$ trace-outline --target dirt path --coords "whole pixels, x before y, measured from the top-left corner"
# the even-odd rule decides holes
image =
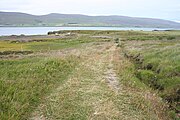
[[[81,48],[72,51],[77,53],[80,58],[80,62],[78,66],[75,70],[69,77],[67,81],[62,85],[61,85],[51,93],[37,109],[32,115],[31,120],[64,120],[74,119],[81,120],[110,120],[114,119],[125,120],[133,120],[154,119],[158,119],[158,117],[150,111],[147,113],[143,113],[143,111],[135,109],[132,103],[133,97],[123,90],[123,85],[116,74],[113,63],[115,58],[116,48],[115,43],[106,42],[104,43],[91,43],[86,45]]]
[[[119,82],[118,78],[114,69],[113,60],[114,51],[116,51],[116,47],[114,46],[112,46],[109,50],[108,52],[111,52],[109,53],[110,57],[109,62],[107,66],[107,71],[105,73],[106,76],[105,77],[109,86],[116,92],[119,92],[120,88],[121,88]]]

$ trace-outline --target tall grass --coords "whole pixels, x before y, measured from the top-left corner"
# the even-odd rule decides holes
[[[0,118],[3,120],[13,120],[26,119],[29,114],[38,104],[43,98],[46,94],[47,94],[55,87],[56,87],[57,82],[58,84],[62,83],[73,70],[75,66],[76,62],[75,58],[71,57],[71,58],[64,59],[46,58],[27,58],[20,60],[0,60],[0,114]]]
[[[165,101],[169,102],[170,108],[174,110],[174,112],[178,113],[179,109],[179,101],[180,97],[179,93],[180,89],[180,58],[180,44],[178,35],[174,33],[170,34],[170,32],[169,31],[167,35],[167,32],[164,37],[163,34],[161,39],[159,35],[159,37],[155,35],[145,36],[138,36],[132,37],[134,39],[128,39],[132,36],[127,36],[127,40],[124,47],[126,52],[126,55],[129,54],[128,57],[129,58],[135,63],[136,67],[136,74],[139,79],[147,85],[151,87],[156,90],[159,90],[159,94]]]

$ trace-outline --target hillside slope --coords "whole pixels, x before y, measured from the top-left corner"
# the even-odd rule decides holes
[[[24,13],[12,12],[0,12],[0,26],[113,26],[132,27],[153,27],[172,28],[180,28],[180,23],[178,23],[166,20],[159,19],[145,18],[130,17],[124,16],[91,16],[76,14],[61,14],[53,13],[45,15],[37,16]]]

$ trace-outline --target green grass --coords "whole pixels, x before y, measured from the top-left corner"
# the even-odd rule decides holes
[[[149,40],[174,40],[178,37],[180,37],[178,34],[178,36],[176,35],[137,35],[139,36],[135,35],[137,36],[129,36],[127,40],[138,40],[142,41]]]
[[[0,51],[24,51],[45,52],[52,50],[57,50],[67,48],[79,47],[79,45],[86,43],[88,43],[98,41],[107,41],[109,40],[105,40],[96,38],[92,38],[88,36],[84,36],[76,37],[75,36],[70,38],[52,39],[43,39],[45,40],[40,39],[33,42],[24,42],[26,43],[20,42],[4,41],[0,41]]]
[[[25,47],[23,44],[21,44],[11,43],[7,41],[0,41],[0,51],[19,51],[26,48]]]
[[[130,103],[132,107],[131,109],[133,109],[137,111],[141,111],[147,118],[143,118],[146,119],[170,119],[168,114],[166,105],[160,100],[159,99],[157,95],[156,97],[156,93],[153,89],[152,91],[148,85],[150,85],[148,80],[151,78],[154,78],[153,73],[154,72],[142,70],[141,73],[140,75],[139,73],[139,77],[141,77],[141,79],[136,75],[137,69],[136,70],[136,65],[126,58],[121,56],[123,54],[121,54],[119,58],[122,61],[120,62],[115,62],[116,70],[118,77],[119,75],[120,82],[124,85],[126,85],[122,88],[127,92],[124,93],[128,96],[129,96],[130,101],[128,102]],[[158,113],[159,118],[155,118],[155,116],[153,116],[151,112],[155,112],[157,116]],[[146,114],[148,113],[149,115]],[[148,118],[149,117],[151,118]]]
[[[179,91],[180,79],[180,41],[179,34],[180,32],[175,32],[175,34],[172,30],[172,32],[168,32],[162,33],[164,34],[160,36],[156,34],[153,35],[151,34],[144,36],[127,36],[127,41],[124,42],[125,46],[124,47],[125,51],[130,55],[129,57],[135,64],[137,71],[136,69],[136,74],[139,79],[147,85],[151,87],[156,90],[157,89],[159,90],[159,94],[163,99],[167,101],[171,104],[173,104],[173,109],[179,111],[178,99],[180,98],[178,91]],[[135,49],[128,49],[132,47]],[[138,53],[139,54],[141,55],[137,57]],[[160,39],[158,38],[163,37]]]
[[[40,111],[40,113],[34,118],[38,118],[42,115],[50,119],[68,119],[66,120],[73,119],[83,120],[92,119],[131,119],[158,119],[158,116],[153,109],[151,100],[146,100],[143,94],[147,92],[146,89],[144,93],[140,92],[133,91],[130,86],[121,83],[123,78],[126,83],[133,84],[137,79],[133,72],[135,70],[132,63],[130,68],[129,66],[130,62],[128,61],[123,61],[129,64],[125,68],[123,64],[123,70],[121,65],[117,67],[121,70],[120,73],[122,74],[119,87],[120,88],[119,92],[115,92],[113,88],[108,85],[111,85],[107,82],[106,77],[111,77],[111,74],[106,76],[104,72],[108,71],[110,62],[109,63],[109,59],[114,53],[110,50],[109,43],[102,43],[100,44],[94,44],[86,48],[82,49],[83,55],[85,55],[80,63],[75,70],[68,79],[65,84],[59,86],[58,89],[55,89],[50,96],[47,97],[43,103],[43,107],[36,111]],[[148,88],[141,82],[139,81],[134,84],[141,86],[141,90]],[[129,81],[132,76],[133,80]],[[118,63],[119,61],[114,62]],[[163,105],[160,107],[163,108]]]
[[[76,34],[77,35],[66,38],[50,39],[22,43],[24,42],[0,41],[0,56],[7,56],[7,58],[0,59],[0,118],[3,120],[15,120],[31,118],[33,113],[37,110],[40,104],[46,104],[42,109],[44,115],[53,119],[86,119],[90,118],[101,119],[106,119],[105,116],[112,119],[125,118],[141,118],[150,119],[165,118],[169,115],[165,115],[166,109],[163,102],[154,94],[158,91],[159,96],[170,103],[171,115],[175,118],[175,110],[179,110],[178,101],[179,95],[178,93],[180,81],[179,75],[180,71],[180,31],[162,32],[125,31],[63,31],[63,34],[69,32]],[[119,94],[115,94],[104,80],[104,71],[110,58],[115,53],[110,53],[109,49],[111,48],[108,44],[115,41],[118,45],[117,49],[121,49],[114,57],[118,57],[118,60],[113,62],[122,88]],[[80,54],[78,58],[67,55],[67,57],[58,58],[57,54],[51,56],[42,57],[39,53],[46,53],[52,52],[56,53],[61,50],[67,50],[67,54],[69,52],[67,48],[72,48]],[[124,58],[122,51],[126,52],[129,55],[133,55],[128,59]],[[107,39],[99,38],[94,38],[91,36],[107,36],[112,37]],[[23,56],[19,58],[8,58],[10,54]],[[98,108],[104,114],[95,115],[94,113],[98,112]],[[25,53],[30,51],[32,55],[31,57]],[[96,44],[86,44],[91,42]],[[120,110],[122,114],[118,114]],[[76,65],[78,69],[75,69]]]
[[[0,114],[0,118],[4,120],[8,119],[11,120],[27,119],[36,108],[40,104],[44,98],[46,96],[59,85],[63,83],[63,81],[67,78],[69,74],[71,74],[78,62],[76,57],[57,58],[57,56],[52,57],[41,57],[37,55],[33,57],[29,57],[24,54],[19,54],[19,52],[26,51],[32,51],[33,53],[40,52],[48,52],[52,50],[59,50],[67,48],[76,48],[83,44],[92,42],[97,41],[104,41],[104,40],[87,37],[80,37],[67,38],[57,39],[49,39],[31,42],[23,42],[1,41],[0,44],[0,49],[2,56],[10,55],[12,53],[13,55],[17,54],[24,57],[21,59],[8,59],[0,60]]]
[[[73,47],[77,47],[82,44],[85,43],[87,43],[95,41],[96,40],[84,38],[76,38],[78,39],[74,38],[76,39],[59,40],[56,40],[44,42],[39,43],[37,42],[29,44],[27,46],[29,50],[38,51],[43,51],[52,50],[56,50]]]
[[[73,70],[75,66],[76,62],[75,58],[70,57],[72,58],[63,59],[47,58],[29,58],[18,60],[0,60],[0,89],[1,87],[0,94],[0,116],[2,120],[13,120],[26,119],[31,111],[37,106],[44,96],[52,90],[52,88],[56,87],[56,83],[61,84]]]

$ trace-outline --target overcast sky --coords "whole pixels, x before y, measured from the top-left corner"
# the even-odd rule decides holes
[[[143,17],[158,18],[171,20],[180,21],[180,0],[0,0],[0,11],[22,12],[38,15],[41,15],[51,13],[56,13],[75,14],[98,15],[120,15],[136,17]]]

